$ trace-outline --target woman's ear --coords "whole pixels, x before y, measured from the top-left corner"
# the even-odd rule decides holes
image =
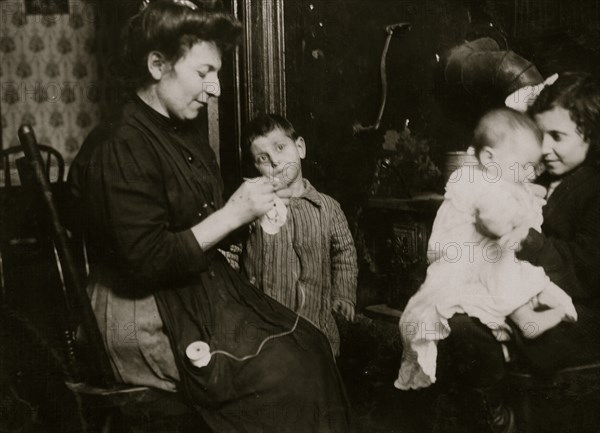
[[[163,54],[157,51],[152,51],[148,54],[147,61],[147,66],[151,76],[157,81],[160,80],[167,66],[167,63],[164,58]]]
[[[478,157],[483,166],[484,165],[494,162],[494,149],[488,146],[484,146],[480,151]]]
[[[295,142],[295,144],[298,150],[299,155],[301,159],[304,159],[306,155],[306,145],[304,140],[303,137],[298,137]]]

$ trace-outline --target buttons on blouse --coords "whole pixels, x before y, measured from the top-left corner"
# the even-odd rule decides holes
[[[198,212],[198,216],[202,217],[204,213],[205,214],[209,212],[205,210],[209,208],[209,206],[213,208],[214,208],[215,204],[214,201],[209,201],[211,202],[206,202],[202,204],[202,209],[204,209],[204,211],[200,211]]]
[[[193,161],[194,160],[192,156],[188,156],[187,159],[191,164]]]

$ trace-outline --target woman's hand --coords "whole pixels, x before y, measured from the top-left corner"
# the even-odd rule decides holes
[[[247,179],[242,184],[232,195],[225,205],[222,211],[237,221],[237,227],[250,222],[265,214],[275,206],[275,188],[268,178],[264,177],[257,178]]]
[[[516,251],[514,252],[520,251],[522,242],[527,236],[529,232],[529,226],[525,225],[521,225],[523,226],[513,228],[512,230],[503,236],[498,240],[498,244],[504,249],[510,249]]]
[[[289,187],[284,181],[284,180],[278,177],[269,178],[269,179],[273,186],[276,194],[283,202],[287,206],[292,195],[292,191]]]
[[[537,303],[537,308],[543,307],[548,308],[553,308],[557,307],[561,305],[557,299],[549,293],[549,290],[543,290],[534,298]]]
[[[286,206],[289,204],[290,199],[292,196],[292,191],[289,187],[285,186],[281,186],[283,187],[275,188],[275,193],[283,202]]]
[[[539,293],[536,298],[538,303],[539,308],[547,308],[552,309],[561,307],[564,313],[562,319],[563,321],[570,322],[577,322],[578,315],[570,297],[563,291],[556,286],[552,284]]]
[[[200,247],[205,251],[212,248],[227,235],[238,228],[260,217],[274,207],[276,197],[272,183],[266,178],[247,179],[232,195],[223,208],[217,210],[191,229]]]

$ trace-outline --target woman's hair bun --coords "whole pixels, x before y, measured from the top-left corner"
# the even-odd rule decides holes
[[[143,0],[139,12],[130,19],[122,34],[120,63],[121,75],[130,88],[137,89],[149,82],[151,78],[147,69],[147,55],[154,50],[160,52],[168,62],[174,63],[186,54],[193,45],[200,41],[213,42],[224,53],[239,43],[241,35],[241,24],[229,13],[225,11],[220,0]]]

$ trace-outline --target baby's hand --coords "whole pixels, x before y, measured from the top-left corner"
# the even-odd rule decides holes
[[[493,238],[500,238],[513,230],[515,217],[520,211],[520,204],[516,198],[506,190],[496,188],[491,190],[489,194],[485,194],[478,198],[475,203],[475,223],[478,230],[485,236]]]
[[[536,184],[531,183],[527,185],[536,197],[544,199],[545,198],[547,193],[547,189],[544,186]]]
[[[346,300],[342,299],[334,299],[332,306],[332,310],[337,313],[342,315],[344,318],[350,322],[354,322],[355,314],[355,309],[354,305],[350,302]]]

